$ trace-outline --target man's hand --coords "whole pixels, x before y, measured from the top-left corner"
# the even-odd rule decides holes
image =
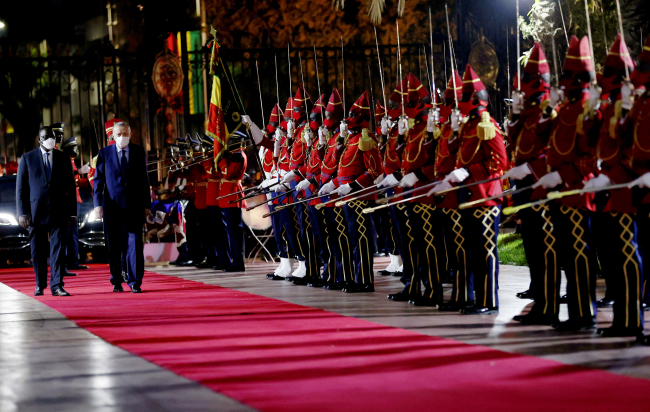
[[[333,182],[328,182],[324,184],[319,191],[319,196],[325,195],[330,193],[337,188]]]
[[[19,225],[25,229],[27,230],[31,225],[32,224],[31,219],[29,216],[20,216],[18,219]]]
[[[607,175],[603,174],[598,175],[598,176],[591,179],[585,184],[583,189],[591,189],[602,188],[610,185],[611,181]]]
[[[88,174],[90,170],[90,167],[88,163],[87,163],[84,165],[78,170],[79,174]]]
[[[520,114],[522,111],[524,107],[524,94],[518,91],[513,91],[512,94],[512,110],[514,114]]]
[[[408,187],[413,187],[418,181],[419,180],[415,173],[410,173],[403,177],[399,184],[400,189],[401,188]]]
[[[403,136],[408,129],[408,119],[404,117],[400,117],[398,120],[398,134]]]
[[[462,168],[460,168],[453,170],[444,180],[449,182],[452,183],[459,183],[463,181],[469,177],[469,173],[466,169]]]
[[[504,179],[511,178],[516,180],[520,180],[533,173],[528,163],[524,163],[524,164],[514,167],[505,173],[501,178],[501,180],[506,180]]]
[[[399,184],[399,180],[392,174],[389,174],[389,175],[379,183],[377,187],[379,188],[383,188],[396,186]]]
[[[454,109],[451,114],[450,117],[450,125],[453,131],[455,132],[459,130],[460,128],[460,113],[458,109]]]
[[[292,170],[293,171],[289,171],[283,178],[281,182],[284,184],[288,184],[295,180],[297,176],[298,176],[296,172]]]
[[[541,177],[533,186],[533,188],[542,187],[545,189],[550,189],[555,187],[563,183],[563,181],[560,175],[556,170],[547,174]]]
[[[649,188],[650,188],[650,172],[647,172],[628,184],[628,187],[631,188],[636,186],[644,188],[644,187]]]
[[[103,219],[103,208],[100,206],[94,209],[96,219]],[[150,211],[149,212],[150,214]]]
[[[302,180],[301,183],[300,181],[296,187],[296,192],[300,192],[305,191],[308,187],[309,189],[310,184],[309,180]]]
[[[69,227],[74,227],[77,221],[77,217],[75,216],[70,216],[69,221],[68,223]]]
[[[323,126],[319,127],[318,132],[319,145],[323,146],[324,145],[328,144],[327,137],[328,130],[326,126],[322,125]]]
[[[387,118],[385,117],[383,117],[380,122],[381,134],[385,136],[386,135],[388,134],[388,125]]]
[[[145,211],[145,217],[151,216],[152,214],[150,209],[146,208]]]
[[[334,194],[338,194],[341,196],[345,196],[351,192],[352,190],[352,188],[350,184],[345,184],[340,186],[337,189],[332,191],[331,193]]]
[[[551,88],[550,95],[549,107],[553,109],[564,99],[564,90],[557,88],[553,87],[555,88]]]
[[[430,196],[439,192],[450,189],[453,187],[449,182],[449,181],[445,179],[440,183],[433,187],[427,194],[427,196]]]
[[[623,82],[621,89],[621,94],[622,108],[628,110],[632,109],[633,105],[632,94],[635,87],[628,82]]]

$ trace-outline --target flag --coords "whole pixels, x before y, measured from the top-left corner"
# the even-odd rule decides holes
[[[214,139],[214,150],[215,168],[216,168],[221,157],[227,146],[228,132],[224,119],[224,114],[222,106],[222,100],[221,79],[219,75],[214,75],[213,80],[211,98],[209,108],[208,123],[206,133],[209,136]]]

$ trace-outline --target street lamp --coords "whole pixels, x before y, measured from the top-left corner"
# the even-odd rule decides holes
[[[0,22],[0,29],[6,28],[5,27],[5,23],[1,21]]]

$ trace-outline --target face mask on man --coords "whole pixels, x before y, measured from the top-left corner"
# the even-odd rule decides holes
[[[49,138],[41,142],[43,146],[47,151],[51,151],[55,146],[56,142],[54,138]]]

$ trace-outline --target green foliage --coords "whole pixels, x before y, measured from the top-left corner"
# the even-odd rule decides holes
[[[512,233],[508,234],[499,234],[497,244],[500,263],[521,266],[526,266],[527,262],[525,254],[521,235],[516,233]]]

